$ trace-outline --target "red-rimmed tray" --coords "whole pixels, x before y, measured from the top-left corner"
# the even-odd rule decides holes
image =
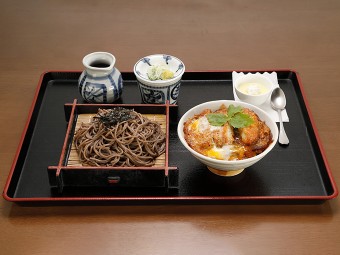
[[[232,71],[186,72],[183,78],[177,107],[171,107],[169,115],[169,165],[178,168],[178,189],[140,188],[66,187],[62,193],[50,186],[47,170],[47,166],[58,166],[67,128],[67,122],[64,111],[64,104],[75,100],[82,101],[77,88],[77,82],[80,72],[71,72],[65,71],[44,73],[41,77],[27,122],[2,195],[6,200],[22,204],[33,203],[94,203],[102,202],[111,204],[120,203],[228,203],[232,202],[251,203],[319,203],[337,196],[338,192],[312,118],[304,93],[300,78],[296,72],[289,70],[254,70],[254,72],[277,71],[279,84],[287,96],[287,106],[290,122],[284,125],[291,141],[288,147],[276,145],[271,153],[263,160],[248,168],[241,174],[232,178],[225,178],[214,175],[188,152],[184,148],[178,139],[176,130],[178,120],[187,110],[196,105],[211,100],[232,99]],[[130,72],[123,73],[124,89],[122,97],[115,104],[141,104],[141,100],[134,74]]]

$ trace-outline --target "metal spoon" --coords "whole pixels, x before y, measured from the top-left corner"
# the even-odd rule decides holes
[[[281,111],[285,109],[286,103],[286,98],[284,93],[282,89],[278,87],[272,91],[271,98],[271,105],[274,110],[278,111],[280,124],[279,141],[280,144],[288,145],[289,144],[289,140],[284,129],[282,118]]]

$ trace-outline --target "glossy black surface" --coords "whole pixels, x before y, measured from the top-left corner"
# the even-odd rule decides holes
[[[117,197],[121,196],[134,197],[163,197],[164,199],[183,198],[208,200],[217,198],[226,201],[230,198],[235,199],[272,198],[276,199],[281,196],[287,200],[299,198],[302,202],[315,196],[324,197],[333,195],[334,190],[312,128],[302,96],[296,74],[289,71],[278,71],[279,84],[286,94],[287,100],[287,110],[291,122],[284,124],[291,141],[290,145],[284,147],[277,144],[273,150],[263,160],[248,168],[238,176],[230,178],[220,177],[213,174],[189,153],[179,141],[176,130],[179,119],[187,110],[196,105],[210,100],[233,99],[231,72],[189,72],[184,75],[181,87],[177,109],[171,110],[170,126],[169,165],[179,167],[179,190],[169,196],[162,190],[155,189],[147,190],[85,189],[66,189],[60,197]],[[77,89],[77,80],[80,73],[55,72],[45,74],[32,117],[10,184],[7,195],[13,198],[51,198],[59,196],[49,185],[46,167],[58,164],[67,125],[64,114],[64,104],[73,102],[74,97],[83,102]],[[115,103],[125,103],[138,104],[142,102],[133,73],[123,73],[124,87],[122,98]]]

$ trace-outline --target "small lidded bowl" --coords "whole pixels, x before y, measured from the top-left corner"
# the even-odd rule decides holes
[[[185,68],[184,64],[181,60],[176,57],[170,55],[164,54],[156,54],[144,57],[137,61],[134,67],[134,72],[136,76],[138,85],[141,95],[142,99],[144,103],[153,104],[165,104],[168,99],[170,104],[176,104],[179,94],[180,87],[182,75],[184,74]]]
[[[260,105],[266,102],[270,95],[274,87],[273,82],[267,77],[261,74],[257,73],[255,74],[249,73],[237,78],[234,82],[234,86],[237,97],[242,101],[248,103],[255,105]]]

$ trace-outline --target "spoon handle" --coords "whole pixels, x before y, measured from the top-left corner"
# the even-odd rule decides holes
[[[289,144],[289,140],[284,129],[283,123],[282,119],[281,110],[278,110],[280,124],[279,141],[280,144],[288,145]]]

